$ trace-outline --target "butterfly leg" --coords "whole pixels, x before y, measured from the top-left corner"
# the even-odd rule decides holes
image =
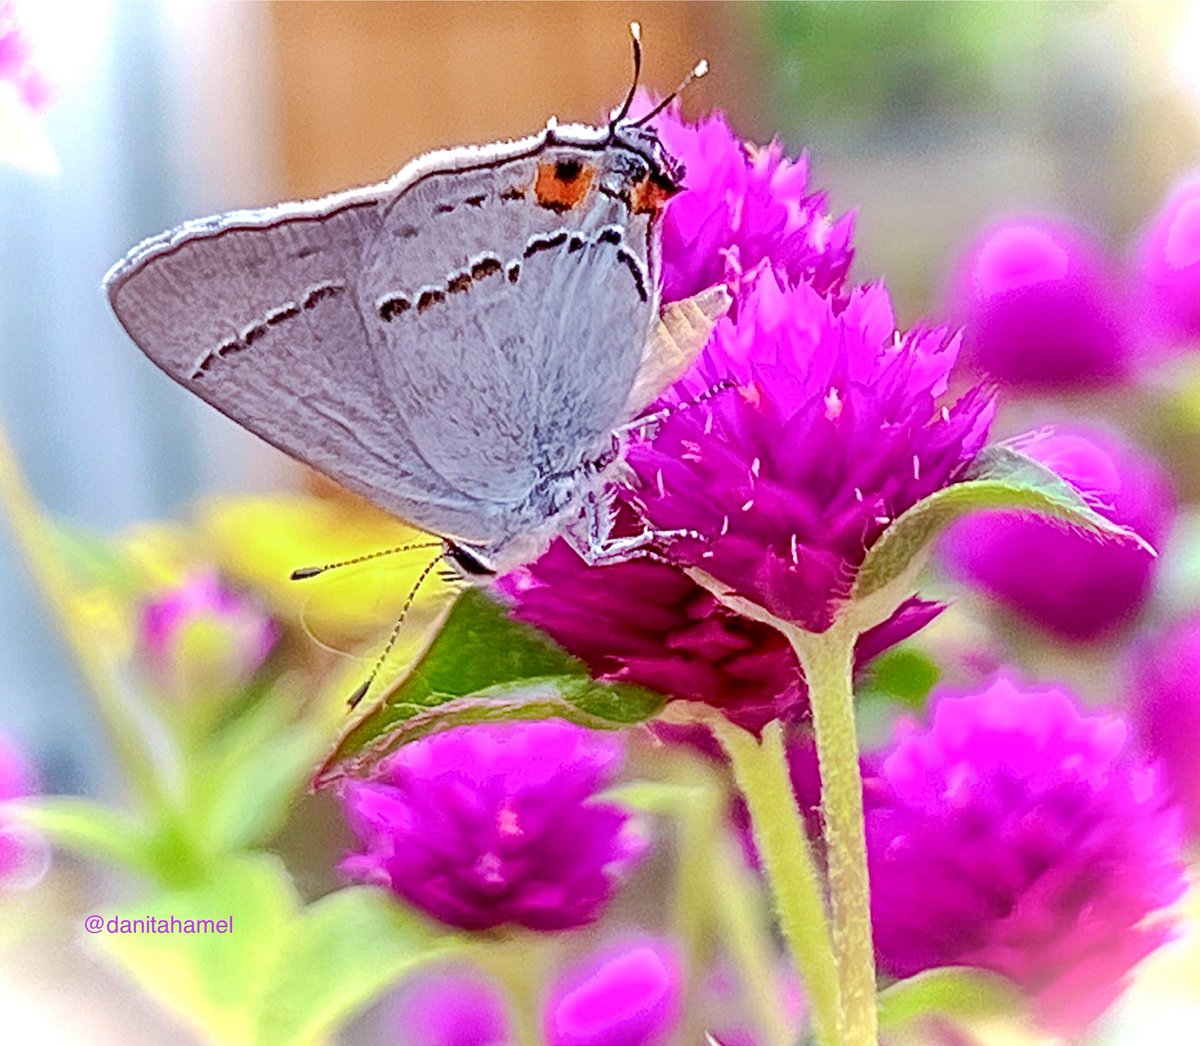
[[[646,558],[669,564],[671,560],[661,552],[659,547],[674,540],[688,538],[703,541],[703,536],[696,531],[685,529],[657,530],[648,525],[636,535],[613,536],[612,527],[615,516],[614,507],[617,493],[614,488],[600,491],[591,491],[584,498],[584,506],[580,521],[582,533],[567,533],[571,543],[587,563],[594,566],[614,564],[636,558]]]
[[[644,435],[677,413],[703,404],[721,393],[739,386],[733,379],[722,379],[701,392],[691,399],[664,408],[656,412],[638,417],[614,431],[614,440],[620,440],[623,447],[628,437]]]

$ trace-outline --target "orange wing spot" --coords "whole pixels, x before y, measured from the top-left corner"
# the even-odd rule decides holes
[[[672,187],[648,175],[642,182],[633,187],[630,198],[632,212],[658,214],[676,190]]]
[[[573,209],[582,202],[590,190],[596,171],[595,167],[575,160],[561,160],[540,163],[534,188],[539,205],[559,213]]]

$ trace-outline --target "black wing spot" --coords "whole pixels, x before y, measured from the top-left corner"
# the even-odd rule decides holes
[[[418,300],[416,307],[419,312],[423,312],[435,304],[439,304],[445,301],[445,293],[439,290],[430,289],[423,291]]]
[[[401,296],[385,299],[378,307],[378,314],[383,321],[390,322],[395,318],[411,308],[409,300]]]
[[[503,266],[501,260],[490,256],[482,258],[474,263],[471,267],[470,273],[472,278],[476,280],[481,280],[502,271]]]
[[[236,352],[244,347],[238,339],[232,339],[219,346],[215,353],[216,356],[223,357]],[[207,364],[212,357],[208,356],[203,363]]]
[[[291,304],[274,311],[268,314],[265,319],[266,325],[273,326],[298,316],[301,312],[301,307]]]
[[[635,257],[625,248],[619,248],[617,254],[617,259],[625,265],[633,277],[639,296],[643,302],[648,302],[649,299],[645,283],[645,278],[640,265]]]
[[[566,231],[561,231],[553,235],[532,239],[524,249],[523,257],[527,259],[542,251],[551,250],[563,245],[567,241],[568,235]]]
[[[468,273],[461,273],[448,280],[447,288],[449,293],[461,293],[469,290],[472,283],[472,276]]]
[[[245,346],[249,346],[266,334],[268,329],[264,322],[247,328],[243,333],[242,340]]]
[[[522,187],[516,186],[511,186],[501,191],[499,195],[500,199],[504,201],[513,201],[524,200],[525,196],[525,191]]]
[[[455,209],[455,205],[445,204],[438,204],[435,209],[435,214],[447,214],[452,213]]]
[[[486,194],[479,194],[466,198],[464,202],[468,205],[477,208],[482,207],[486,199]]]
[[[343,285],[327,283],[318,286],[309,291],[302,303],[302,308],[310,309],[322,301],[340,295],[345,289]]]
[[[566,183],[574,182],[580,175],[582,171],[582,165],[578,160],[572,159],[567,160],[561,160],[556,163],[555,170],[555,176],[557,180]]]
[[[419,232],[419,228],[411,224],[400,227],[398,231],[399,236],[404,239],[412,239],[418,236]]]
[[[301,249],[295,253],[294,257],[299,260],[307,258],[319,253],[320,249],[321,248],[309,246]]]
[[[607,227],[598,235],[597,242],[618,245],[622,244],[622,235],[619,229],[612,227]]]
[[[586,242],[584,238],[578,235],[572,235],[567,247],[568,253],[573,253],[582,250]]]
[[[507,279],[512,284],[516,284],[519,278],[521,267],[519,262],[514,262],[507,268]]]

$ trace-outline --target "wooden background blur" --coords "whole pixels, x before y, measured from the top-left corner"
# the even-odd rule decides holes
[[[641,21],[645,51],[644,83],[661,92],[671,90],[700,57],[708,58],[713,73],[689,89],[685,107],[692,112],[711,106],[717,97],[745,134],[771,136],[756,102],[761,93],[754,5],[698,2],[452,2],[275,2],[271,6],[287,194],[306,197],[386,177],[415,155],[435,147],[519,137],[539,130],[551,114],[564,121],[596,122],[623,98],[632,72],[628,22]]]

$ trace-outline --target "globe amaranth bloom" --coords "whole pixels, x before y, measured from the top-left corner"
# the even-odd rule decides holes
[[[494,985],[480,975],[468,970],[451,969],[417,977],[405,983],[391,1013],[391,1023],[397,1033],[393,1041],[406,1046],[508,1046],[512,1041],[504,998]]]
[[[1156,328],[1156,333],[1169,342],[1200,342],[1200,172],[1193,172],[1173,192],[1143,235],[1137,254],[1137,267],[1146,320]]]
[[[895,518],[926,496],[951,483],[984,445],[994,408],[988,394],[976,387],[952,404],[943,402],[959,342],[942,329],[919,328],[905,335],[897,333],[888,292],[878,285],[854,289],[842,306],[802,284],[790,288],[769,268],[756,278],[741,299],[736,319],[721,319],[697,364],[660,402],[668,406],[692,401],[722,381],[735,386],[692,409],[678,410],[664,422],[654,439],[630,447],[629,462],[641,483],[635,496],[642,515],[658,530],[696,530],[702,537],[671,542],[670,558],[695,566],[776,616],[816,633],[829,628],[869,548]],[[909,604],[895,623],[920,611]],[[940,608],[924,606],[926,620]]]
[[[766,259],[792,282],[806,280],[822,293],[840,288],[852,261],[853,214],[834,220],[828,214],[826,194],[809,188],[807,156],[790,159],[779,141],[762,147],[739,139],[719,111],[692,123],[683,120],[675,103],[653,121],[663,146],[684,168],[683,190],[671,200],[662,223],[663,301],[674,302],[726,281],[730,272],[749,272]],[[641,94],[633,112],[650,109],[651,99]]]
[[[942,543],[943,559],[950,572],[1061,639],[1080,641],[1094,640],[1132,621],[1149,596],[1158,560],[1147,550],[1128,542],[1101,542],[1050,521],[1005,514],[987,514],[969,518],[951,528]],[[1170,478],[1159,464],[1113,434],[1094,427],[1071,426],[1044,433],[1027,442],[1022,449],[1072,483],[1109,519],[1130,529],[1155,547],[1165,540],[1174,519],[1176,503]]]
[[[902,738],[882,760],[878,775],[868,783],[867,831],[875,941],[881,969],[900,978],[945,965],[974,965],[1006,976],[1029,993],[1044,1024],[1064,1034],[1079,1034],[1119,995],[1132,968],[1171,936],[1168,908],[1184,893],[1186,876],[1180,858],[1180,820],[1153,768],[1132,753],[1121,718],[1081,716],[1076,699],[1064,688],[1025,686],[1002,674],[981,692],[962,697],[936,695],[930,729]]]
[[[411,904],[447,924],[469,930],[482,930],[507,924],[548,931],[577,927],[595,919],[609,900],[622,874],[644,853],[645,845],[623,808],[594,798],[616,776],[622,752],[618,738],[549,720],[531,724],[504,724],[458,728],[407,745],[383,764],[375,778],[347,783],[342,796],[348,821],[362,848],[344,858],[340,869],[349,879],[384,885]]]
[[[1083,231],[1063,223],[1038,218],[1001,222],[987,229],[963,255],[952,283],[950,314],[964,326],[964,359],[1007,388],[1058,389],[1100,385],[1121,379],[1129,369],[1130,346],[1125,332],[1123,301],[1103,250]]]
[[[197,571],[141,607],[140,646],[149,676],[167,695],[181,698],[231,693],[248,683],[265,661],[279,637],[279,627],[254,601],[224,587],[214,570]]]
[[[1131,715],[1143,746],[1157,759],[1165,781],[1182,810],[1190,835],[1200,838],[1200,615],[1194,615],[1143,636],[1134,646],[1130,656],[1132,703]]]
[[[549,1046],[652,1046],[668,1042],[678,1023],[681,1010],[681,967],[672,947],[666,940],[650,937],[633,939],[608,946],[565,973],[552,985],[544,1016],[544,1037]]]

